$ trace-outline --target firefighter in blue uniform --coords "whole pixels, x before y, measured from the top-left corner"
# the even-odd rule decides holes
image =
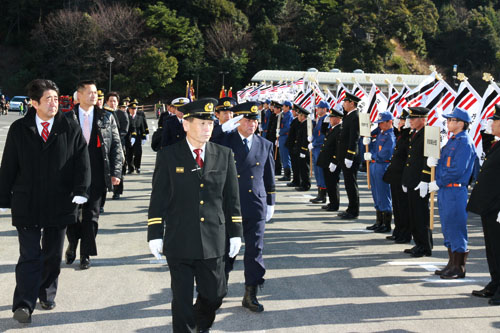
[[[427,163],[429,167],[436,166],[436,181],[429,183],[429,192],[438,191],[438,203],[441,226],[444,238],[444,244],[448,251],[449,261],[446,267],[442,270],[436,270],[435,273],[443,279],[465,278],[465,265],[468,254],[467,217],[466,207],[468,198],[468,192],[467,188],[473,171],[476,154],[474,145],[467,131],[471,118],[466,110],[456,107],[451,114],[443,115],[447,120],[448,131],[453,134],[442,149],[439,160],[429,157]]]
[[[326,114],[330,107],[327,102],[321,101],[316,107],[317,121],[315,126],[312,132],[312,141],[309,145],[308,149],[312,150],[313,158],[313,169],[318,189],[318,193],[316,198],[311,199],[310,202],[315,203],[326,203],[326,186],[324,178],[323,169],[317,165],[317,161],[323,144],[324,143],[325,133],[322,129],[323,124]]]
[[[288,148],[286,144],[290,130],[290,125],[293,120],[293,116],[291,111],[292,107],[292,103],[289,101],[285,101],[283,104],[279,132],[279,136],[278,140],[279,144],[279,150],[281,161],[284,171],[284,176],[278,179],[280,181],[291,181],[291,162],[290,153]]]
[[[171,108],[174,113],[173,115],[166,117],[164,123],[162,127],[162,135],[161,146],[165,147],[180,141],[186,137],[182,122],[184,114],[178,108],[184,105],[189,103],[189,99],[182,97],[173,100],[171,104]]]
[[[254,312],[262,312],[265,308],[257,301],[257,287],[263,285],[264,281],[265,268],[263,258],[263,252],[265,223],[270,220],[274,212],[275,199],[274,162],[272,143],[254,134],[257,129],[259,113],[258,108],[258,102],[247,102],[235,106],[232,110],[237,116],[227,123],[234,124],[233,128],[228,128],[228,132],[237,127],[237,131],[230,133],[226,132],[213,140],[232,149],[236,163],[239,185],[241,209],[243,220],[243,232],[245,244],[244,263],[245,287],[245,294],[242,305]],[[232,260],[227,255],[225,260]]]
[[[377,233],[382,233],[391,231],[392,210],[392,201],[390,185],[382,179],[390,163],[390,159],[393,154],[396,142],[393,127],[393,117],[391,113],[387,111],[379,114],[379,118],[376,122],[380,130],[373,141],[369,138],[364,138],[362,143],[370,145],[370,152],[366,152],[364,155],[365,160],[371,161],[370,166],[370,175],[371,189],[376,211],[377,220],[374,226],[366,228]]]

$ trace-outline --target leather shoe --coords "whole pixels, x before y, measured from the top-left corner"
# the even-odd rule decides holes
[[[90,265],[90,260],[88,256],[81,256],[80,259],[80,268],[81,270],[85,270],[89,268],[91,264]]]
[[[413,250],[414,252],[417,248],[417,246],[413,246],[415,247],[408,249],[406,249],[402,252],[409,254],[413,253]]]
[[[310,187],[308,188],[309,187],[305,187],[299,186],[301,187],[295,187],[295,190],[298,191],[309,191]]]
[[[411,238],[405,239],[407,238],[396,238],[395,243],[398,244],[404,244],[409,243],[411,242]]]
[[[487,298],[491,297],[496,293],[490,290],[485,287],[486,288],[484,288],[480,290],[473,290],[472,293],[473,297],[474,296],[480,297]]]
[[[13,318],[19,322],[20,323],[31,323],[31,314],[28,308],[26,307],[19,307],[14,311]]]
[[[51,310],[55,308],[56,306],[56,305],[55,301],[41,301],[40,299],[40,304],[42,309],[47,310]]]
[[[76,258],[76,249],[77,245],[70,242],[66,250],[65,255],[66,264],[70,265],[71,264],[73,263]]]
[[[432,254],[433,253],[429,250],[427,250],[420,248],[418,248],[412,252],[411,255],[412,257],[416,257],[431,256]]]
[[[393,235],[389,236],[386,237],[387,240],[391,240],[395,241],[396,239],[397,238]]]
[[[296,187],[300,185],[298,183],[290,182],[285,185],[288,187]]]
[[[342,212],[337,215],[337,216],[341,218],[342,219],[353,219],[357,218],[357,215],[354,215],[350,213],[346,212]]]
[[[113,200],[117,200],[120,199],[120,194],[116,193],[114,194],[113,194],[112,198]]]

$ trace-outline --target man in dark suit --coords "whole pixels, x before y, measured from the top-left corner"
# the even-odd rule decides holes
[[[500,305],[500,249],[499,245],[500,233],[500,178],[497,171],[500,170],[500,146],[497,141],[494,141],[489,149],[469,199],[467,210],[480,215],[483,229],[486,251],[486,256],[491,280],[483,290],[476,290],[471,293],[475,296],[482,297],[492,297],[489,301],[489,305]],[[491,127],[493,136],[500,136],[500,104],[495,105],[495,114],[488,119],[494,120]]]
[[[149,132],[146,119],[144,113],[139,113],[137,110],[137,104],[135,100],[129,104],[128,108],[129,128],[130,140],[127,144],[127,161],[128,173],[131,174],[134,170],[138,173],[140,173],[140,169],[142,158],[142,145],[144,145],[148,138],[148,134]]]
[[[297,191],[309,191],[311,186],[310,175],[310,152],[308,148],[309,144],[307,127],[308,117],[310,113],[309,111],[303,108],[298,105],[294,104],[294,107],[297,111],[298,115],[297,117],[300,123],[297,127],[297,131],[296,138],[293,151],[298,157],[298,166],[300,177],[300,184],[294,189]]]
[[[85,141],[78,124],[58,111],[58,89],[53,81],[38,79],[28,84],[28,94],[32,101],[34,107],[29,109],[26,116],[17,120],[11,125],[6,140],[0,170],[0,207],[12,209],[12,223],[17,229],[19,241],[20,255],[16,268],[16,286],[13,303],[14,319],[22,323],[29,323],[38,298],[43,309],[50,310],[54,309],[66,226],[76,223],[77,205],[87,201],[87,189],[90,184],[90,163]]]
[[[343,112],[332,108],[329,112],[328,117],[324,119],[324,125],[329,122],[330,127],[326,129],[324,134],[325,136],[323,145],[321,146],[317,161],[317,165],[323,169],[323,173],[325,180],[327,193],[329,198],[329,203],[321,208],[330,211],[338,211],[340,202],[339,185],[339,177],[341,169],[337,167],[338,163],[336,156],[339,137],[342,126],[341,121],[342,123]]]
[[[343,102],[344,116],[342,129],[340,133],[339,146],[337,154],[338,162],[343,174],[345,187],[347,194],[349,203],[345,212],[341,212],[337,215],[343,219],[353,219],[358,217],[359,213],[359,193],[357,181],[357,174],[360,162],[360,158],[358,153],[359,131],[359,112],[356,105],[361,101],[358,97],[350,93],[346,92],[346,96]]]
[[[173,332],[208,332],[215,318],[216,311],[220,306],[227,290],[223,259],[225,248],[226,229],[230,237],[230,256],[235,257],[241,247],[242,222],[236,168],[232,150],[209,141],[213,127],[212,116],[218,101],[209,97],[185,105],[178,110],[184,113],[185,119],[183,126],[187,134],[187,138],[164,148],[157,154],[148,217],[148,239],[151,252],[159,259],[162,250],[167,259],[171,277]],[[197,300],[193,307],[193,289],[194,279],[196,280]]]
[[[237,131],[218,137],[216,141],[232,149],[236,163],[243,221],[243,232],[245,243],[244,264],[245,286],[245,293],[242,305],[254,312],[261,312],[265,309],[257,300],[257,287],[264,283],[265,267],[263,259],[263,252],[265,223],[270,220],[274,212],[275,198],[274,159],[271,143],[263,138],[254,134],[258,127],[259,112],[258,107],[258,102],[246,102],[231,108],[235,115],[244,116],[239,121]],[[228,277],[233,267],[234,258],[229,257],[229,248],[226,247],[226,273]]]
[[[173,100],[171,104],[171,110],[175,114],[165,118],[162,128],[162,134],[161,147],[164,147],[180,141],[185,138],[186,134],[182,125],[183,121],[183,113],[178,109],[182,106],[189,103],[189,99],[182,97]]]
[[[81,206],[82,211],[80,223],[70,225],[67,230],[68,244],[66,252],[66,264],[72,264],[76,257],[76,250],[80,239],[80,268],[84,270],[90,268],[90,256],[97,255],[96,235],[98,230],[98,223],[100,211],[100,204],[104,190],[113,191],[113,185],[118,185],[120,181],[123,160],[121,142],[115,119],[110,112],[97,108],[97,89],[94,81],[88,80],[77,83],[77,93],[79,102],[71,112],[65,114],[78,121],[87,144],[91,165],[91,184],[89,190],[89,200]]]
[[[432,237],[432,231],[429,224],[429,202],[428,185],[430,181],[430,169],[427,165],[427,159],[424,155],[424,135],[429,109],[422,107],[410,107],[409,112],[410,126],[413,131],[411,135],[409,143],[408,156],[403,170],[402,181],[402,190],[408,194],[410,225],[410,230],[416,245],[412,248],[403,251],[414,257],[431,256],[433,244]]]
[[[291,182],[287,183],[287,187],[296,187],[300,185],[300,179],[299,164],[298,166],[299,160],[299,156],[296,152],[294,148],[297,135],[298,126],[300,125],[300,121],[298,120],[297,113],[294,106],[291,111],[293,116],[293,119],[290,125],[290,129],[289,134],[285,143],[285,144],[289,151],[290,155],[291,166],[292,172],[292,177]]]

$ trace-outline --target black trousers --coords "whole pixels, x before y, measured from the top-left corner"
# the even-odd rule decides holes
[[[273,142],[273,155],[274,153],[276,157],[275,160],[275,174],[277,175],[281,175],[282,167],[282,165],[280,155],[279,148],[276,148],[276,146]]]
[[[91,189],[89,200],[84,204],[79,207],[80,211],[77,219],[77,223],[69,225],[66,232],[67,236],[69,242],[77,245],[79,240],[81,240],[80,247],[80,256],[93,256],[97,255],[96,237],[98,230],[98,223],[100,212],[100,206],[102,195],[102,189],[96,190]]]
[[[304,187],[309,189],[311,187],[310,176],[310,161],[309,152],[305,152],[306,157],[305,158],[301,158],[299,154],[299,166],[300,180],[301,182],[299,186]]]
[[[401,181],[390,184],[392,200],[393,211],[395,228],[394,227],[393,235],[398,239],[411,239],[409,207],[408,194],[403,191]]]
[[[290,148],[290,153],[291,165],[293,174],[292,178],[292,182],[298,186],[301,184],[300,172],[299,165],[299,155],[291,152],[293,151]]]
[[[346,212],[351,214],[355,216],[359,216],[359,191],[357,181],[357,174],[359,167],[359,162],[355,159],[350,169],[346,167],[343,160],[341,164],[341,169],[343,174],[345,189],[347,193],[349,203],[347,208]]]
[[[500,235],[500,223],[496,222],[498,212],[494,212],[489,214],[481,215],[481,220],[483,229],[485,244],[486,253],[486,257],[491,278],[491,282],[488,284],[488,288],[494,291],[500,287],[500,241],[499,243]]]
[[[339,183],[340,167],[337,167],[334,172],[330,172],[329,168],[323,168],[323,172],[328,195],[330,204],[334,208],[338,209],[340,202]]]
[[[142,140],[138,139],[137,139],[134,144],[133,146],[127,148],[126,158],[129,171],[133,171],[139,169],[140,169],[141,165],[142,155]]]
[[[22,306],[28,307],[31,313],[35,309],[37,298],[43,301],[54,301],[56,295],[64,242],[64,238],[66,227],[17,227],[20,253],[19,259],[15,269],[16,283],[16,287],[14,293],[12,311]]]
[[[226,283],[224,271],[223,257],[197,260],[172,258],[167,257],[167,261],[171,275],[172,303],[173,331],[177,333],[192,332],[197,332],[194,330],[205,330],[211,327],[215,319],[216,311],[221,305],[223,299],[226,294]],[[194,307],[192,302],[194,281],[196,281],[196,289],[198,293]]]
[[[430,229],[429,194],[422,198],[420,196],[419,192],[409,188],[407,194],[408,194],[410,230],[416,245],[417,246],[423,248],[424,250],[431,251],[433,247],[432,232]]]

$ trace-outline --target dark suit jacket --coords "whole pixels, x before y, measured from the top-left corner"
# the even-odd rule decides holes
[[[342,123],[336,125],[333,129],[326,131],[325,136],[324,143],[321,148],[317,161],[317,166],[324,168],[328,168],[330,163],[338,164],[336,155],[339,138],[340,133],[342,129]]]
[[[0,171],[0,207],[12,209],[12,223],[16,226],[60,226],[76,223],[77,205],[72,203],[73,196],[87,196],[86,191],[90,184],[90,165],[86,142],[78,124],[74,120],[67,118],[59,111],[56,115],[47,142],[44,143],[37,129],[35,117],[36,110],[32,107],[25,117],[18,119],[11,125],[6,140]]]
[[[359,159],[358,151],[359,151],[358,145],[360,136],[359,131],[359,110],[354,110],[344,116],[343,120],[342,129],[340,133],[339,143],[338,147],[337,156],[339,163],[343,164],[346,158],[350,160]]]
[[[165,118],[164,124],[162,130],[162,141],[161,146],[164,147],[175,143],[180,141],[186,137],[186,134],[184,130],[183,126],[175,115],[173,115]]]
[[[157,155],[148,215],[148,240],[164,238],[164,254],[168,257],[186,259],[206,259],[224,256],[226,236],[226,229],[229,237],[242,237],[242,223],[236,169],[233,155],[230,149],[207,141],[203,168],[199,168],[185,139],[175,144],[163,148]]]
[[[238,177],[240,198],[242,215],[244,219],[264,220],[266,216],[267,205],[275,205],[275,183],[274,176],[275,164],[273,156],[273,145],[265,139],[257,135],[253,135],[251,150],[247,154],[240,135],[237,131],[229,134],[223,134],[216,138],[219,143],[232,149],[236,163]]]
[[[384,175],[383,180],[390,184],[396,184],[400,186],[404,167],[407,159],[408,153],[410,134],[410,129],[402,129],[396,137],[396,145],[392,156],[391,161]]]
[[[500,165],[500,143],[495,143],[486,154],[484,162],[480,170],[477,180],[471,193],[467,207],[467,210],[480,215],[487,215],[487,214],[500,211],[500,179],[499,175]]]
[[[285,143],[285,145],[289,150],[291,153],[293,150],[293,149],[297,135],[297,131],[300,124],[300,123],[297,117],[295,117],[292,121],[290,125],[290,129],[289,134]]]
[[[408,189],[413,190],[421,181],[426,182],[430,182],[430,169],[427,165],[427,159],[424,155],[424,136],[425,128],[423,128],[414,135],[412,133],[410,136],[408,154],[404,169],[403,168],[402,185],[406,186]]]

